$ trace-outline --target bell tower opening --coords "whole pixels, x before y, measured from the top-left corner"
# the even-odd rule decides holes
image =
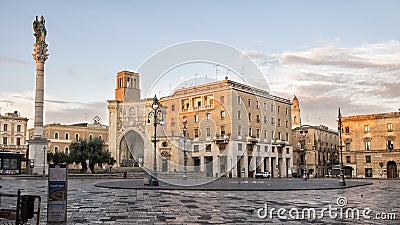
[[[300,127],[301,126],[301,122],[300,111],[299,102],[295,94],[294,97],[292,101],[292,114],[291,112],[292,118],[292,128]]]
[[[134,72],[124,70],[117,73],[116,82],[115,96],[115,100],[119,101],[130,102],[128,101],[133,102],[140,101],[140,91],[139,74]]]

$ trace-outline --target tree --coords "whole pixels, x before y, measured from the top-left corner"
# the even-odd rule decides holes
[[[100,138],[94,138],[90,140],[82,139],[76,140],[71,143],[69,149],[70,149],[69,160],[70,163],[74,163],[81,164],[82,167],[81,172],[83,173],[87,172],[88,166],[92,173],[95,173],[94,170],[95,165],[98,164],[100,167],[102,163],[108,163],[112,165],[117,161],[107,152],[103,151],[104,141]]]
[[[68,163],[69,161],[69,156],[63,152],[58,152],[58,151],[54,153],[52,152],[48,152],[47,157],[47,161],[50,163],[57,164]]]

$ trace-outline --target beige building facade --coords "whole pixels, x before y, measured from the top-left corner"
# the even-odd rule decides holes
[[[256,172],[270,171],[273,177],[286,177],[291,176],[293,167],[292,148],[290,144],[291,118],[291,104],[290,100],[271,95],[266,91],[226,79],[226,80],[176,90],[172,95],[162,98],[162,103],[166,109],[165,120],[165,131],[167,136],[182,136],[182,132],[185,122],[187,129],[187,136],[191,142],[191,146],[189,150],[188,163],[189,170],[196,173],[201,173],[208,177],[224,176],[229,177],[254,177]]]
[[[366,115],[348,116],[342,118],[343,130],[342,136],[343,142],[343,166],[352,167],[352,177],[363,178],[398,178],[399,173],[400,153],[400,112],[387,112],[389,113],[372,114]]]
[[[18,152],[26,155],[27,125],[28,119],[25,117],[21,117],[17,110],[12,113],[7,113],[4,115],[0,115],[0,138],[1,142],[0,145],[0,149],[13,152]]]
[[[308,125],[301,125],[300,104],[298,99],[295,95],[292,101],[292,124],[293,128],[292,133],[294,172],[298,176],[304,176],[305,174],[309,177],[329,177],[333,175],[335,166],[339,165],[338,155],[339,147],[338,132],[334,131],[323,125],[314,126]]]
[[[92,124],[87,123],[83,123],[68,125],[61,124],[57,123],[51,124],[46,124],[43,129],[44,136],[49,142],[47,145],[47,150],[52,153],[59,152],[69,153],[69,146],[73,140],[85,139],[90,140],[93,138],[101,138],[104,142],[104,150],[108,150],[109,141],[108,134],[109,136],[108,126],[99,124],[97,122]],[[34,135],[34,129],[29,129],[29,135],[30,137]]]

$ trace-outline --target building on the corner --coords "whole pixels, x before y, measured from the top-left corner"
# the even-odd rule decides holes
[[[44,126],[43,131],[45,138],[50,141],[47,145],[48,152],[52,152],[53,153],[58,152],[69,153],[69,147],[72,141],[82,139],[90,140],[97,137],[104,140],[104,150],[108,149],[108,134],[108,126],[100,124],[96,122],[92,124],[86,123],[80,123],[68,125],[59,123],[47,124]],[[28,129],[29,136],[33,136],[34,130],[32,129]]]
[[[343,156],[343,162],[344,166],[352,168],[352,176],[359,178],[398,178],[399,173],[400,153],[400,112],[386,112],[388,113],[370,114],[366,115],[348,116],[342,118],[343,130],[342,136]]]
[[[293,168],[292,149],[290,143],[291,121],[291,100],[272,95],[267,91],[263,90],[227,79],[221,81],[176,90],[173,94],[162,98],[162,103],[166,109],[165,120],[165,131],[167,136],[182,136],[183,125],[185,121],[187,129],[187,136],[191,141],[188,158],[188,166],[192,172],[201,173],[212,178],[221,175],[228,177],[253,177],[256,172],[270,171],[273,177],[290,177]]]
[[[1,154],[0,163],[1,173],[21,173],[21,168],[25,168],[25,159],[27,147],[26,145],[27,133],[27,126],[28,118],[20,116],[19,111],[15,111],[12,113],[7,113],[4,115],[0,115],[0,146]]]
[[[293,128],[292,133],[293,157],[294,173],[299,176],[306,174],[310,177],[325,177],[334,175],[333,168],[339,164],[338,157],[338,133],[335,131],[330,129],[326,126],[322,125],[315,126],[307,125],[301,125],[300,106],[298,98],[295,95],[292,101],[292,124]]]

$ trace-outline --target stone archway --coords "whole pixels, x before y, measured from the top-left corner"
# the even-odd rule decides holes
[[[132,166],[143,166],[144,156],[144,143],[143,139],[140,134],[133,130],[129,130],[131,131],[126,132],[121,139],[119,147],[119,162],[122,167],[127,166],[131,167]]]
[[[396,162],[392,161],[389,161],[388,160],[386,169],[387,173],[387,178],[391,179],[396,178],[397,178],[397,166]]]

